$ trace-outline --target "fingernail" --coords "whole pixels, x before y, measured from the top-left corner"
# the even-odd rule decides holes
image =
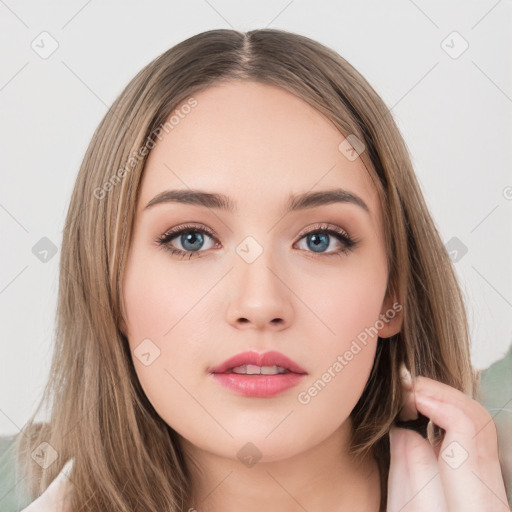
[[[406,388],[408,388],[412,389],[412,378],[410,373],[403,362],[400,364],[399,375],[400,373],[400,378],[403,384]]]

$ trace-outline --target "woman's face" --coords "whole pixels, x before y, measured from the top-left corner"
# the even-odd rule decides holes
[[[376,329],[384,338],[398,331],[392,300],[385,300],[387,273],[381,210],[376,192],[360,158],[347,149],[347,142],[333,124],[302,100],[279,88],[254,82],[235,82],[217,85],[195,96],[190,108],[180,108],[148,156],[138,202],[134,232],[122,284],[126,321],[121,324],[130,344],[136,373],[150,402],[164,421],[195,447],[234,460],[249,441],[257,448],[262,461],[278,460],[305,451],[333,435],[342,426],[361,395],[373,363],[377,340]],[[304,369],[303,375],[212,375],[212,368],[243,351],[279,351]],[[197,192],[227,196],[233,210],[218,207],[220,202],[210,198],[203,206],[189,194],[180,201],[162,201],[146,206],[164,191]],[[299,200],[300,195],[342,190],[335,201]],[[256,383],[252,396],[226,386],[221,382]],[[172,230],[163,246],[157,242]],[[188,226],[184,234],[175,234],[182,226]],[[170,251],[186,251],[183,257]],[[293,195],[295,208],[288,209]],[[292,386],[282,389],[278,381]],[[321,227],[333,231],[322,234]],[[268,383],[267,396],[262,390]]]

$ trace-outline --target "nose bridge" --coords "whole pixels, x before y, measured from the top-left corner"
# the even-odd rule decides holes
[[[265,237],[264,243],[260,243],[254,236],[248,236],[235,247],[235,266],[233,276],[235,289],[228,310],[229,321],[234,322],[250,323],[261,327],[270,323],[283,325],[290,322],[292,312],[289,289],[285,286],[286,278],[280,275],[282,267],[275,256],[276,252],[270,246],[272,237]]]
[[[276,299],[281,295],[282,290],[279,290],[278,281],[276,274],[276,266],[275,249],[271,247],[271,237],[266,237],[262,244],[254,236],[248,236],[234,249],[237,255],[236,270],[242,291],[249,295],[256,297],[263,294],[267,303],[269,298]]]

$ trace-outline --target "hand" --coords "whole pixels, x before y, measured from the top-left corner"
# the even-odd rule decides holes
[[[72,484],[68,476],[72,468],[75,459],[69,459],[61,471],[44,492],[35,500],[20,512],[67,512],[64,503],[69,488]]]
[[[404,406],[399,417],[404,420],[410,420],[422,414],[445,431],[443,440],[436,446],[415,431],[393,426],[390,431],[390,446],[391,458],[388,485],[387,512],[510,512],[498,455],[498,447],[496,427],[491,416],[481,404],[453,387],[420,375],[412,382],[410,374],[403,366],[403,384],[406,391]]]

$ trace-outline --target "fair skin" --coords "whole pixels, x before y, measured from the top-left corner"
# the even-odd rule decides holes
[[[199,105],[156,144],[148,159],[138,201],[134,231],[123,282],[126,321],[122,326],[133,353],[143,340],[151,339],[150,351],[159,350],[159,356],[148,366],[133,358],[139,381],[156,411],[179,435],[193,478],[191,507],[200,512],[334,510],[378,512],[380,496],[377,463],[372,459],[354,461],[347,452],[351,427],[349,415],[362,393],[372,366],[378,336],[370,336],[360,351],[306,404],[298,402],[298,393],[311,387],[351,345],[354,339],[392,308],[393,300],[386,295],[388,270],[386,263],[381,208],[376,191],[360,158],[351,161],[337,148],[344,138],[332,123],[299,98],[278,88],[248,81],[217,85],[195,96]],[[435,510],[508,510],[498,462],[495,427],[484,408],[456,389],[421,376],[408,389],[405,413],[414,416],[418,410],[447,431],[442,446],[434,448],[418,434],[399,428],[392,440],[388,512]],[[279,350],[308,371],[301,385],[270,398],[245,397],[218,385],[207,370],[248,348],[256,351]],[[144,207],[163,190],[192,190],[228,195],[238,213],[197,205],[166,202]],[[342,188],[363,200],[368,210],[351,202],[338,202],[282,213],[290,195]],[[304,232],[318,233],[318,223],[340,228],[357,243],[350,251],[340,252],[347,245],[330,234],[323,249],[316,253]],[[169,245],[188,253],[183,259],[158,246],[155,239],[184,224],[193,224],[193,251],[181,245],[185,237],[175,236]],[[439,452],[455,439],[471,454],[467,462],[455,471],[438,458]],[[237,250],[248,235],[263,252],[253,261],[247,262]],[[248,442],[255,446],[261,457],[253,466],[244,465],[237,455]],[[384,339],[399,331],[402,321],[398,314],[379,329],[378,335]],[[214,233],[198,239],[194,228],[202,225]],[[434,402],[422,400],[428,394]]]
[[[202,511],[323,510],[377,511],[380,497],[378,469],[373,459],[356,466],[346,452],[351,428],[349,415],[362,393],[372,366],[377,340],[375,334],[322,391],[305,405],[297,401],[298,392],[309,388],[348,348],[359,333],[370,327],[393,305],[386,296],[387,270],[381,211],[377,193],[361,159],[350,161],[337,148],[344,138],[332,123],[300,99],[278,88],[248,82],[224,84],[195,95],[199,105],[153,148],[146,164],[136,215],[136,223],[123,283],[127,323],[124,327],[132,351],[147,337],[160,349],[160,356],[147,367],[134,357],[135,368],[145,392],[160,416],[182,436],[185,452],[203,471],[194,473],[194,500],[190,506]],[[219,385],[207,373],[208,368],[248,348],[260,352],[276,349],[299,363],[308,373],[302,384],[271,398],[243,397]],[[174,227],[190,223],[212,229],[215,239],[205,234],[201,254],[181,259],[158,247],[154,240]],[[238,214],[190,204],[161,203],[144,210],[149,200],[167,189],[194,189],[228,195],[237,206]],[[282,214],[290,195],[341,188],[361,198],[369,210],[349,202],[327,204]],[[321,223],[340,228],[359,242],[351,252],[342,253],[345,244],[330,234],[320,254],[309,247],[303,231],[313,231]],[[255,239],[264,252],[249,264],[235,250],[248,235]],[[263,454],[257,464],[246,468],[236,454],[249,441]],[[400,329],[395,317],[379,333],[385,338]],[[178,235],[173,242],[174,248],[185,250]]]

